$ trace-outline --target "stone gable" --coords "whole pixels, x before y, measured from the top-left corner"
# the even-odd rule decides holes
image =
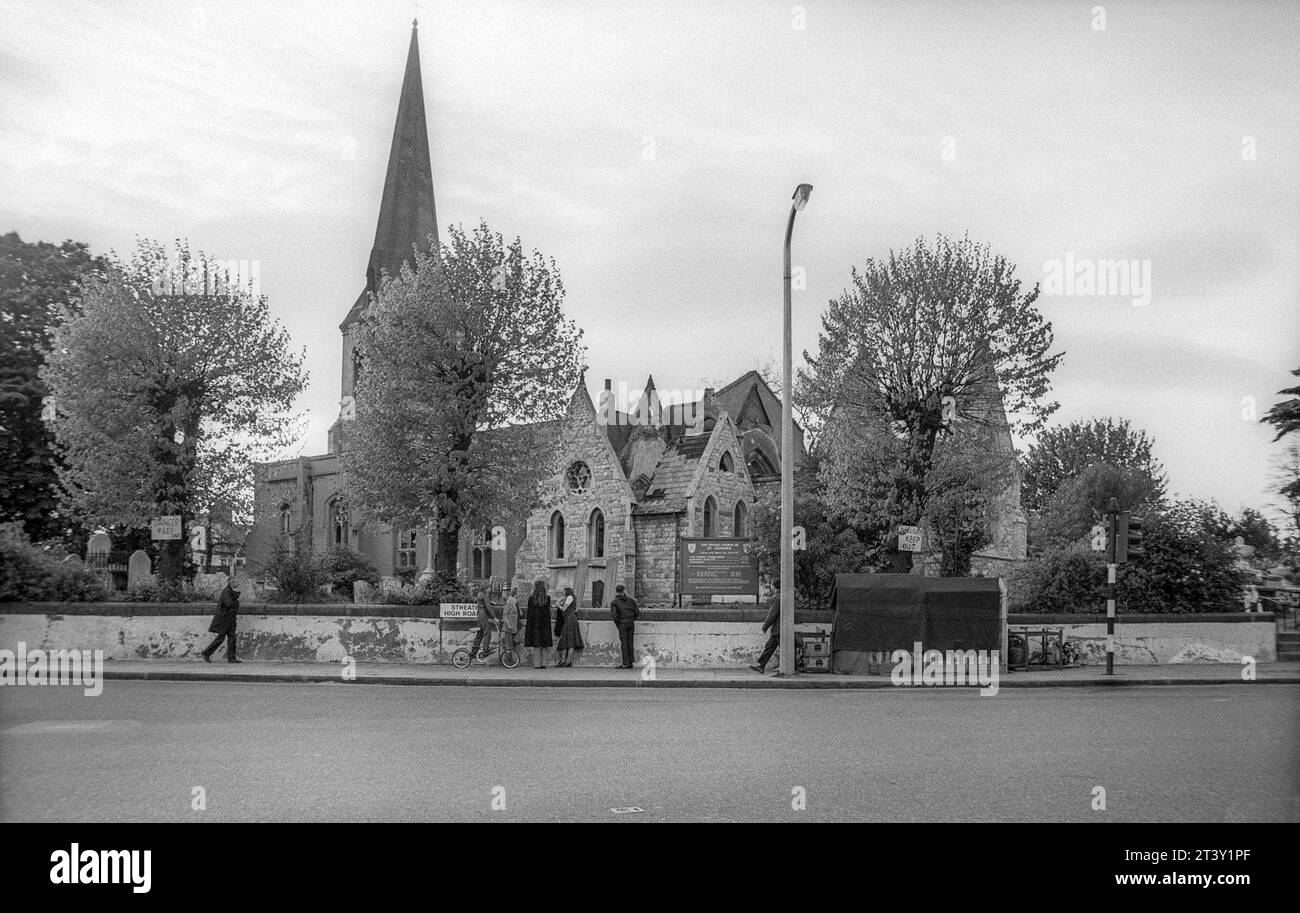
[[[528,515],[525,534],[515,559],[515,584],[526,593],[534,580],[544,579],[550,588],[576,586],[585,577],[586,583],[580,596],[581,605],[590,605],[593,581],[602,582],[604,605],[612,598],[615,583],[633,583],[636,548],[632,536],[631,513],[633,493],[617,456],[597,418],[584,384],[580,385],[556,431],[550,451],[538,457],[550,461],[552,472],[540,487],[538,504]],[[585,467],[586,487],[577,491],[570,483],[570,468]],[[593,541],[597,510],[604,518],[603,555]],[[554,542],[557,516],[563,518],[563,547],[561,555]]]

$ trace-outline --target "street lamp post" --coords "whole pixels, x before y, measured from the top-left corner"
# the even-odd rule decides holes
[[[791,239],[796,213],[805,207],[813,187],[805,183],[799,185],[794,192],[784,240],[783,364],[782,387],[783,399],[781,435],[781,561],[780,584],[780,638],[781,644],[779,674],[788,677],[795,673],[793,518],[794,508],[794,469],[795,459],[792,410],[793,390],[792,352]]]

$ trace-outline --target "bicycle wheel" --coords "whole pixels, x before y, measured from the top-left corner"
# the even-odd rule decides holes
[[[507,649],[502,652],[501,659],[503,666],[512,669],[518,666],[520,659],[519,654],[514,650]]]
[[[465,669],[470,665],[471,659],[470,651],[464,647],[460,647],[455,650],[452,655],[452,663],[458,669]]]

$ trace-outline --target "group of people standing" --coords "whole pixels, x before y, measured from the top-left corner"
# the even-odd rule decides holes
[[[534,669],[546,668],[549,650],[556,650],[555,668],[572,667],[577,656],[585,648],[579,625],[577,600],[572,587],[563,587],[557,601],[552,599],[544,580],[537,580],[528,598],[523,618],[524,646],[531,650]],[[634,622],[640,613],[635,600],[625,594],[625,585],[618,584],[610,612],[619,631],[622,661],[619,668],[633,669]],[[471,652],[478,656],[481,643],[485,653],[490,649],[492,631],[498,620],[485,588],[476,595],[478,629]],[[513,587],[499,616],[503,649],[515,650],[521,620],[518,602],[518,587]]]

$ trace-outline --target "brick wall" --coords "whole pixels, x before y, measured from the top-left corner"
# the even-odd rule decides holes
[[[685,534],[685,514],[659,514],[655,515],[635,515],[634,520],[637,559],[634,585],[636,598],[648,605],[666,605],[672,603],[678,590],[677,543],[678,537]]]

